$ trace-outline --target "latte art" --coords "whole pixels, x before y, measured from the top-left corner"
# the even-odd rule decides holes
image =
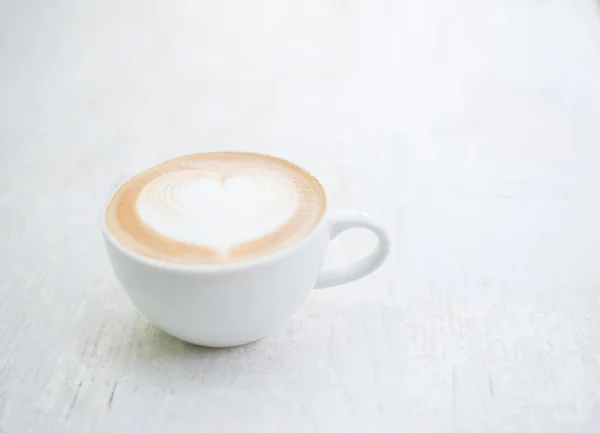
[[[294,184],[285,178],[257,174],[235,175],[222,180],[203,176],[191,170],[185,170],[164,175],[155,179],[143,188],[137,201],[137,210],[140,220],[162,235],[187,243],[209,246],[225,253],[233,246],[266,235],[289,221],[298,207],[298,198]]]
[[[149,257],[167,261],[185,263],[224,263],[240,261],[268,254],[290,245],[304,237],[320,220],[325,208],[324,192],[317,181],[301,169],[288,162],[264,155],[228,152],[193,155],[165,162],[129,180],[115,194],[106,211],[106,220],[109,231],[124,246]]]

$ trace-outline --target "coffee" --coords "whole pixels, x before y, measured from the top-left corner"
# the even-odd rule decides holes
[[[190,155],[170,160],[149,169],[130,179],[117,190],[106,209],[105,220],[109,232],[122,246],[150,258],[168,262],[191,264],[222,264],[238,262],[271,254],[290,246],[305,237],[321,220],[326,206],[325,194],[319,182],[307,172],[289,162],[266,155],[237,152],[216,152]]]

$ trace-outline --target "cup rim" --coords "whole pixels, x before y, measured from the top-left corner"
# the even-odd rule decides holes
[[[192,263],[182,263],[163,261],[146,256],[122,245],[108,229],[106,222],[106,211],[115,193],[127,182],[135,176],[152,167],[149,167],[130,176],[115,187],[111,192],[102,209],[101,218],[102,233],[105,241],[109,243],[122,254],[133,260],[145,265],[163,270],[184,273],[208,273],[213,274],[224,273],[251,268],[271,263],[284,258],[303,247],[327,223],[329,211],[329,203],[327,191],[322,183],[315,175],[305,168],[289,160],[274,155],[256,152],[234,151],[212,151],[210,152],[199,152],[177,156],[158,163],[163,163],[173,159],[196,155],[205,155],[217,153],[240,153],[254,155],[265,156],[283,161],[300,169],[312,177],[322,189],[325,199],[325,206],[318,222],[305,236],[296,242],[278,251],[259,257],[232,263],[220,264]]]

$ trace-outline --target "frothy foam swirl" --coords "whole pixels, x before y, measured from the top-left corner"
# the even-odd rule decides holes
[[[251,259],[275,252],[300,240],[318,224],[324,212],[326,204],[323,189],[316,179],[300,168],[286,161],[265,155],[236,152],[216,152],[191,155],[167,161],[140,173],[123,184],[114,195],[106,209],[105,220],[108,231],[122,246],[148,257],[163,261],[188,264],[224,264]]]
[[[206,173],[196,170],[183,170],[166,174],[156,178],[150,182],[142,189],[137,201],[137,212],[141,220],[157,232],[178,241],[211,247],[225,253],[232,247],[263,236],[284,225],[295,213],[298,203],[298,196],[294,184],[281,175],[265,173],[240,172],[221,180],[213,173]]]

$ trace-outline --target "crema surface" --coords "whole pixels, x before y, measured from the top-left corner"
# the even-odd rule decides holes
[[[286,161],[266,155],[232,152],[221,152],[191,155],[164,162],[134,177],[121,186],[114,195],[106,210],[105,219],[109,231],[124,247],[151,258],[175,263],[206,264],[231,263],[268,255],[293,244],[307,235],[320,220],[324,212],[326,202],[322,187],[309,173]]]

